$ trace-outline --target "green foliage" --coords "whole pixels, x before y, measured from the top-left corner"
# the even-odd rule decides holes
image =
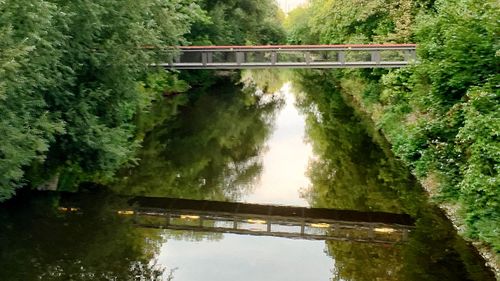
[[[461,198],[467,214],[467,221],[470,226],[469,233],[474,237],[491,242],[497,252],[500,252],[500,235],[498,226],[500,225],[500,198],[498,188],[500,184],[500,96],[489,87],[471,89],[467,96],[468,100],[463,107],[465,123],[460,129],[456,139],[457,145],[467,157],[466,164],[462,166],[462,179],[459,185],[461,192]]]
[[[259,44],[276,44],[285,42],[285,34],[279,18],[279,11],[275,1],[271,0],[204,0],[199,3],[207,13],[208,18],[197,22],[193,25],[191,33],[187,38],[195,45],[236,45]]]
[[[54,19],[59,12],[55,4],[44,1],[1,1],[0,6],[0,155],[0,201],[12,196],[14,188],[19,186],[24,173],[22,168],[36,160],[43,160],[56,133],[63,133],[63,122],[57,119],[59,113],[47,111],[47,104],[42,93],[56,91],[59,84],[63,83],[66,75],[72,75],[71,70],[61,65],[58,61],[63,55],[58,41],[64,38],[62,32],[56,29],[58,22]]]
[[[181,35],[188,32],[190,24],[200,13],[199,7],[190,1],[75,1],[7,1],[0,2],[0,97],[1,129],[0,166],[0,200],[8,198],[13,194],[13,189],[23,183],[24,170],[29,166],[37,166],[37,173],[29,175],[32,183],[40,182],[37,178],[50,176],[61,164],[89,174],[88,178],[109,178],[117,168],[130,159],[139,145],[134,139],[133,117],[135,113],[149,105],[139,90],[139,82],[146,75],[148,62],[152,62],[160,57],[139,47],[145,45],[176,45],[183,42]]]
[[[284,23],[284,26],[287,32],[287,43],[292,44],[313,44],[319,41],[317,38],[316,34],[312,33],[309,26],[309,19],[311,15],[311,11],[305,7],[298,7],[290,12]]]
[[[436,13],[429,13],[421,15],[418,19],[418,25],[416,29],[416,39],[419,44],[419,59],[421,63],[417,70],[423,80],[431,85],[430,94],[438,97],[437,101],[444,105],[440,108],[446,110],[455,102],[465,95],[470,86],[484,84],[491,75],[499,72],[500,58],[496,52],[499,48],[498,35],[500,31],[498,24],[498,2],[494,1],[466,0],[468,1],[456,0],[454,1],[437,1],[436,6]]]
[[[403,42],[410,40],[410,32],[415,13],[413,6],[413,1],[405,0],[393,0],[389,1],[375,0],[363,0],[359,1],[347,0],[312,0],[307,8],[301,7],[291,13],[286,25],[289,37],[289,42],[301,44],[308,43],[339,44],[353,43],[384,42],[390,41]]]

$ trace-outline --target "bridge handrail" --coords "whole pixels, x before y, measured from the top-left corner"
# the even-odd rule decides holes
[[[366,50],[414,50],[418,46],[415,44],[342,44],[340,45],[270,45],[248,46],[243,46],[239,45],[233,46],[179,46],[178,49],[184,52],[197,51],[195,52],[204,51],[274,51],[311,51],[315,50],[319,51],[324,50],[335,50],[342,51],[355,50],[359,51]]]

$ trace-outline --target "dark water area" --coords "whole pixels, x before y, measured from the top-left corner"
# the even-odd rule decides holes
[[[307,72],[296,76],[272,95],[250,87],[221,82],[201,92],[191,93],[192,97],[175,118],[170,118],[146,134],[138,166],[120,171],[118,181],[106,188],[87,185],[74,195],[78,205],[68,204],[63,193],[23,192],[0,207],[0,280],[283,280],[495,280],[493,274],[484,266],[484,262],[468,243],[457,236],[451,224],[438,209],[430,205],[422,189],[404,166],[392,156],[383,138],[346,103],[333,82],[326,81],[320,73]],[[295,206],[358,211],[363,213],[378,212],[411,216],[416,223],[405,239],[390,243],[359,242],[359,236],[369,235],[364,227],[353,228],[339,240],[312,240],[238,234],[140,227],[127,208],[127,200],[135,196],[162,197]],[[250,232],[265,228],[265,222],[249,219],[239,224],[248,224]],[[178,215],[175,219],[194,226],[199,224],[199,216]],[[381,236],[395,235],[396,227],[377,228]],[[316,224],[328,232],[338,231],[329,226]]]

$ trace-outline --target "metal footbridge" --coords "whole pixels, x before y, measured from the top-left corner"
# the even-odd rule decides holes
[[[298,239],[321,240],[331,240],[357,242],[391,244],[405,242],[408,238],[408,234],[414,227],[414,221],[409,215],[378,212],[365,212],[344,210],[283,206],[201,200],[144,197],[126,198],[126,204],[114,211],[117,215],[131,218],[134,224],[140,227],[150,228],[193,231],[198,232],[211,232],[280,237]],[[60,211],[81,211],[77,200],[72,200],[61,203]]]
[[[165,50],[172,53],[174,58],[172,61],[154,64],[152,66],[159,66],[171,69],[251,69],[262,68],[397,68],[406,66],[416,61],[416,44],[353,44],[351,45],[275,45],[253,46],[185,46]]]

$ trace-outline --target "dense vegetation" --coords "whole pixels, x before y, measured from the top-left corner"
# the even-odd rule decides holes
[[[355,100],[356,106],[370,114],[377,126],[391,142],[393,150],[414,172],[435,197],[443,203],[458,209],[464,233],[470,237],[486,242],[498,253],[500,252],[500,191],[499,186],[500,152],[499,61],[499,5],[497,1],[462,0],[442,1],[415,1],[403,0],[377,1],[330,0],[324,1],[312,0],[309,6],[295,10],[286,21],[290,43],[399,43],[414,42],[418,44],[419,63],[412,67],[393,71],[381,70],[342,71],[328,76],[335,87]]]
[[[151,104],[166,94],[185,91],[189,86],[171,73],[148,68],[149,63],[166,59],[169,55],[142,46],[164,47],[194,43],[201,44],[220,43],[235,44],[276,42],[284,38],[276,18],[277,10],[272,1],[155,0],[135,1],[102,0],[96,1],[80,0],[72,1],[48,0],[6,0],[0,3],[0,201],[10,198],[17,187],[29,184],[34,187],[41,186],[74,185],[82,180],[102,182],[110,180],[118,169],[133,160],[146,131],[175,113],[177,106],[187,101],[175,97],[165,104],[151,108]],[[206,74],[196,78],[198,83],[208,80]],[[148,110],[162,113],[159,115],[147,114]]]

